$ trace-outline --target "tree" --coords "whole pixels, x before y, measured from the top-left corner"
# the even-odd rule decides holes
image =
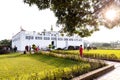
[[[24,2],[29,4],[30,6],[34,4],[41,10],[44,9],[49,8],[54,12],[56,17],[58,18],[57,23],[58,25],[62,25],[62,29],[60,29],[70,35],[77,34],[81,36],[82,37],[90,36],[94,31],[98,31],[99,29],[98,25],[103,25],[109,28],[111,28],[118,25],[120,22],[120,18],[117,19],[117,21],[111,21],[106,19],[104,15],[106,8],[111,8],[111,5],[115,5],[118,1],[120,4],[120,1],[118,0],[24,0]],[[117,6],[114,7],[120,7],[120,6],[118,3]],[[120,11],[117,12],[120,13]]]
[[[109,43],[103,43],[102,46],[105,47],[111,47],[111,44]]]
[[[11,47],[11,42],[12,44],[11,40],[3,39],[5,40],[1,40],[0,42],[0,46],[4,46]]]

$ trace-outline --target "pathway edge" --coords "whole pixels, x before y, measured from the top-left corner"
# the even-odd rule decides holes
[[[93,71],[91,71],[82,75],[79,76],[72,79],[70,80],[92,80],[100,76],[102,76],[102,75],[111,71],[115,68],[114,65],[107,65],[107,66],[97,69]]]

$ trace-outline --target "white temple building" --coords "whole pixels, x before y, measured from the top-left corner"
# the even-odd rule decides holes
[[[84,43],[82,39],[82,38],[76,35],[72,36],[65,36],[67,35],[62,36],[61,33],[60,33],[56,31],[47,31],[39,33],[40,32],[34,32],[36,31],[31,32],[23,30],[21,30],[21,31],[17,33],[17,34],[12,37],[12,47],[13,49],[15,45],[16,46],[18,51],[24,51],[25,49],[25,47],[26,45],[31,46],[34,44],[37,46],[39,46],[41,48],[47,48],[50,44],[54,46],[56,48],[54,49],[61,48],[68,48],[68,46],[76,46],[83,45],[84,47]]]

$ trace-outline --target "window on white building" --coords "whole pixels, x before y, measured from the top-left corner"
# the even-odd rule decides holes
[[[78,41],[78,39],[74,39],[74,41]]]
[[[38,40],[42,40],[42,37],[37,37],[36,35],[35,39]]]
[[[65,41],[68,41],[68,38],[64,38]]]
[[[53,36],[53,34],[50,35]]]
[[[56,37],[51,37],[51,40],[56,40]]]
[[[64,39],[62,38],[58,38],[58,40],[62,41]]]
[[[48,37],[44,37],[44,40],[50,40],[50,38]]]
[[[34,37],[32,36],[26,36],[25,38],[29,40],[32,39],[34,39]]]
[[[69,41],[73,41],[72,37],[71,39],[70,37]]]
[[[79,39],[79,41],[82,41],[82,39]]]

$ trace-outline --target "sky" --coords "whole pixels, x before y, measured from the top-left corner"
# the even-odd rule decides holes
[[[12,36],[19,32],[20,31],[20,27],[21,27],[27,31],[33,31],[40,32],[44,30],[45,28],[48,31],[50,31],[51,27],[52,24],[53,26],[53,30],[56,31],[60,30],[60,28],[58,27],[56,27],[56,23],[57,19],[54,15],[54,13],[48,9],[40,11],[37,7],[37,6],[34,5],[30,7],[29,5],[24,3],[23,0],[1,0],[0,3],[0,29],[1,27],[0,32],[0,40],[7,39],[12,39]],[[90,41],[91,42],[107,42],[116,41],[120,40],[119,33],[120,35],[120,27],[116,27],[112,29],[108,29],[104,27],[100,26],[100,31],[95,32],[91,35],[93,36],[91,36],[83,39]]]

